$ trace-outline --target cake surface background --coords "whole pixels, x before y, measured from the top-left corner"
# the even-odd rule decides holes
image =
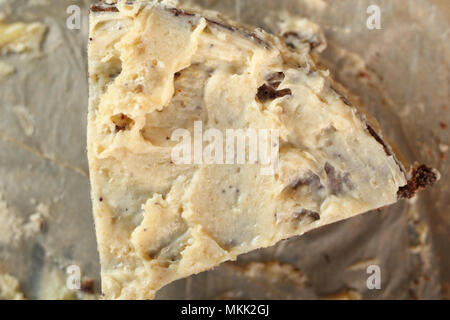
[[[391,147],[381,136],[377,123],[351,104],[328,77],[328,71],[317,68],[309,53],[313,46],[299,48],[261,30],[238,26],[217,14],[180,10],[153,1],[143,5],[122,3],[112,6],[92,7],[89,46],[90,98],[88,141],[92,194],[102,268],[103,291],[107,298],[153,298],[156,291],[171,281],[209,269],[240,254],[274,244],[279,241],[315,228],[394,203],[405,194],[401,189],[407,187],[408,195],[436,180],[435,173],[424,166],[423,171],[431,177],[424,185],[395,157]],[[176,143],[171,140],[171,133],[180,128],[194,132],[194,121],[201,121],[206,129],[277,129],[280,136],[279,172],[270,176],[260,174],[261,165],[177,165],[171,159],[171,151]]]
[[[384,133],[398,145],[407,158],[431,165],[441,172],[442,178],[434,187],[419,194],[411,201],[402,201],[381,210],[362,215],[312,231],[300,237],[293,237],[274,246],[239,256],[237,261],[223,264],[213,270],[172,283],[158,292],[157,299],[214,299],[218,298],[295,299],[318,298],[340,292],[358,292],[363,299],[380,299],[442,298],[446,296],[445,283],[449,281],[448,235],[450,226],[447,213],[450,204],[448,194],[448,130],[444,125],[449,123],[447,69],[449,53],[447,28],[449,19],[447,1],[409,1],[407,6],[391,1],[377,1],[383,12],[382,30],[366,30],[366,9],[374,1],[362,0],[356,9],[352,0],[343,0],[332,6],[328,1],[288,0],[245,0],[237,1],[195,0],[194,2],[252,25],[264,26],[265,30],[277,33],[277,22],[266,18],[275,18],[284,9],[295,22],[305,16],[323,27],[328,45],[321,55],[333,75],[354,93],[379,121]],[[1,204],[6,206],[6,216],[13,215],[27,223],[43,205],[49,208],[49,216],[44,218],[42,231],[10,244],[0,241],[0,269],[18,279],[21,291],[27,299],[43,298],[41,289],[54,286],[52,277],[46,277],[49,272],[59,272],[65,284],[66,266],[79,265],[83,276],[93,278],[95,292],[100,293],[100,273],[91,204],[86,152],[87,74],[88,11],[91,0],[32,1],[3,0],[0,4],[0,20],[6,24],[17,22],[44,24],[47,30],[38,51],[1,55],[2,64],[15,71],[8,75],[1,75],[0,104],[3,114],[0,126],[0,144],[2,148],[0,179]],[[287,277],[273,277],[270,264],[273,259],[284,267],[300,270],[308,280],[305,287]],[[365,285],[367,264],[379,264],[383,274],[382,290],[368,290]],[[65,23],[68,17],[67,8],[77,4],[81,9],[81,29],[68,29]],[[258,265],[258,277],[247,271],[254,264]],[[7,236],[20,237],[15,228],[9,228]]]

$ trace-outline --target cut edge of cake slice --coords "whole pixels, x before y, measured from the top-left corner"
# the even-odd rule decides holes
[[[210,269],[243,253],[273,245],[279,241],[346,218],[391,204],[402,198],[410,198],[418,191],[440,179],[437,171],[422,165],[411,167],[382,134],[377,122],[360,107],[349,100],[346,90],[332,80],[327,71],[317,68],[307,49],[297,50],[280,39],[261,30],[239,25],[217,13],[178,9],[162,1],[138,1],[93,5],[90,11],[89,74],[88,152],[94,216],[101,263],[103,293],[107,299],[153,299],[158,289],[175,280]],[[179,128],[195,136],[197,122],[201,122],[204,131],[253,128],[278,131],[278,170],[273,175],[262,175],[260,163],[232,165],[175,164],[171,155],[176,143],[171,135]]]

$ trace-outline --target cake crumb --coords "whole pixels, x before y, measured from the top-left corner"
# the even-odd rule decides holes
[[[21,292],[19,282],[16,278],[8,274],[0,272],[0,300],[25,300],[24,294]]]
[[[4,54],[13,53],[36,52],[40,51],[40,46],[44,38],[47,28],[43,23],[38,22],[30,23],[16,22],[11,24],[0,23],[0,53]]]
[[[360,260],[348,266],[346,269],[350,271],[357,270],[365,269],[370,265],[378,265],[379,263],[377,258],[374,258],[370,259]]]
[[[244,275],[250,278],[263,278],[268,280],[273,283],[276,282],[282,282],[287,281],[292,283],[300,287],[304,286],[307,279],[305,274],[301,271],[297,269],[293,266],[288,264],[283,264],[277,261],[272,261],[268,262],[251,262],[243,266],[238,265],[234,264],[230,264],[239,272]]]
[[[34,132],[35,128],[34,120],[30,112],[27,107],[21,106],[13,106],[13,111],[21,128],[26,136],[32,136]]]
[[[16,71],[15,67],[11,65],[4,62],[0,61],[0,81],[4,79],[15,72]]]
[[[361,294],[354,290],[350,289],[348,289],[323,297],[322,298],[322,299],[327,300],[360,300],[362,299]]]

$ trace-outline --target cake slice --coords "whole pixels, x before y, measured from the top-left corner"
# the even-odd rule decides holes
[[[173,281],[214,267],[243,253],[273,245],[279,241],[343,219],[394,203],[402,197],[412,197],[417,190],[435,182],[439,174],[426,166],[411,169],[384,139],[376,123],[361,109],[349,102],[329,77],[328,71],[317,68],[306,45],[299,49],[292,44],[295,34],[279,38],[260,30],[238,25],[214,12],[187,11],[171,7],[164,2],[148,1],[93,5],[90,12],[88,149],[93,207],[101,266],[103,292],[106,299],[152,299],[159,288]],[[251,148],[259,145],[258,153]]]

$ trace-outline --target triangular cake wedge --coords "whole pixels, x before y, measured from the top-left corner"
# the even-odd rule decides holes
[[[158,2],[131,2],[112,5],[93,5],[90,12],[88,150],[93,206],[101,265],[103,293],[107,299],[152,299],[160,288],[173,281],[214,267],[243,253],[274,245],[279,241],[343,219],[394,203],[401,197],[411,197],[416,190],[434,182],[438,174],[424,165],[411,171],[384,139],[375,122],[346,99],[332,82],[327,71],[318,69],[307,51],[298,50],[284,40],[257,29],[238,26],[217,14],[179,10]],[[196,122],[205,133],[209,128],[224,134],[231,129],[252,129],[277,133],[278,140],[262,140],[277,149],[278,155],[271,174],[264,173],[265,163],[257,161],[239,164],[208,164],[197,159],[191,164],[173,161],[173,151],[179,142],[172,135],[178,128],[195,136]]]

